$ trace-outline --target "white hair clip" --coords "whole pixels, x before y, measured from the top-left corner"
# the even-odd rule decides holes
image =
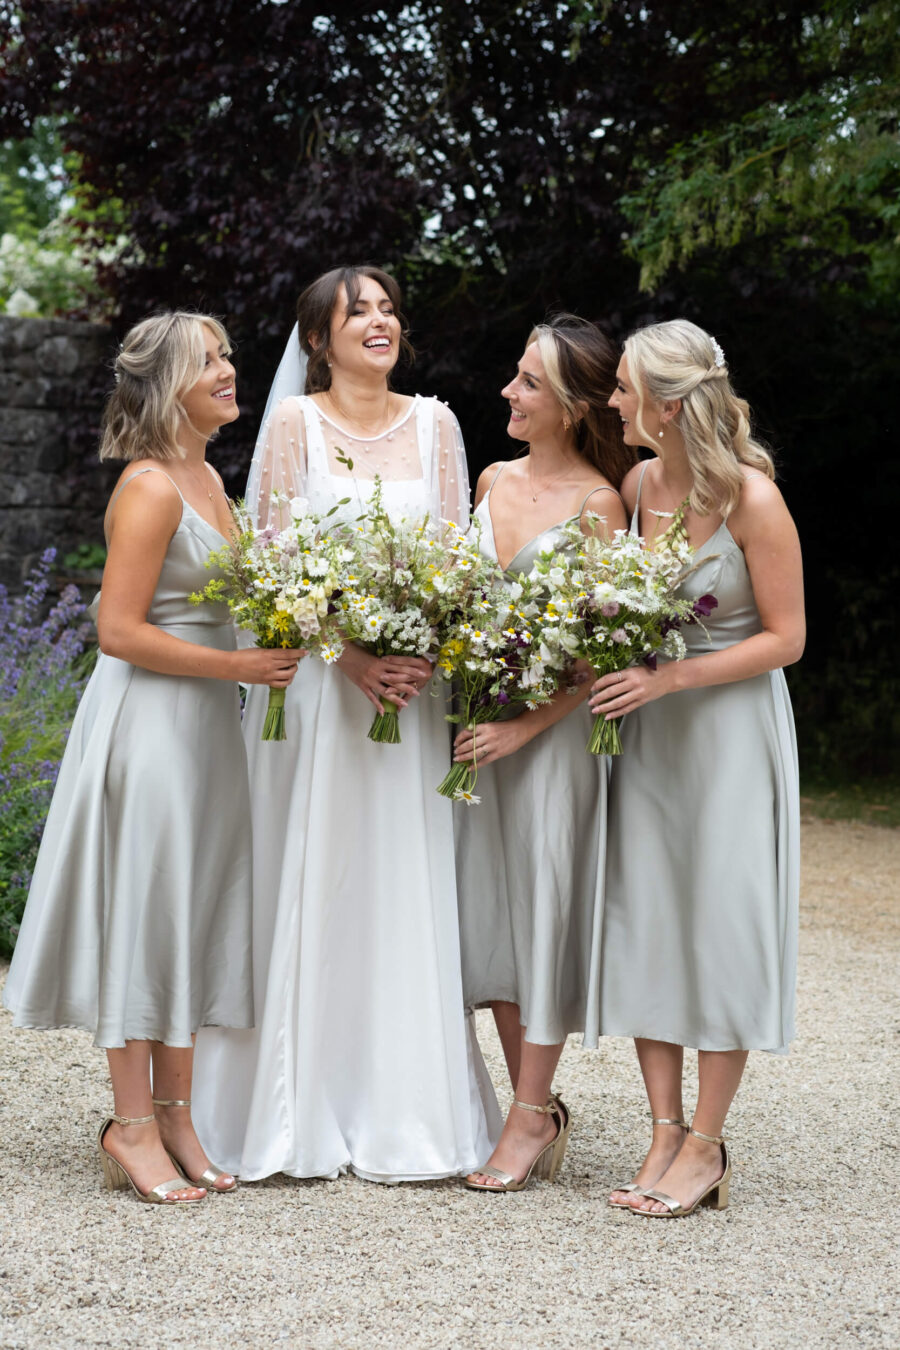
[[[714,365],[720,368],[725,365],[725,355],[722,348],[715,338],[710,338],[714,354]]]

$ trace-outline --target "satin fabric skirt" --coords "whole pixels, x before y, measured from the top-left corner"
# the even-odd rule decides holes
[[[192,1034],[204,1023],[241,1028],[252,1025],[251,902],[251,849],[247,777],[237,686],[223,681],[160,675],[101,654],[74,719],[51,805],[4,996],[18,1026],[33,1028],[76,1027],[90,1031],[99,1047],[120,1047],[133,1038],[189,1048]],[[173,635],[223,650],[234,649],[234,633],[229,625],[167,624]]]
[[[373,1180],[396,1182],[466,1173],[487,1160],[503,1122],[464,1007],[461,987],[451,807],[435,790],[450,762],[444,698],[424,692],[400,713],[401,745],[378,745],[366,739],[374,708],[339,670],[305,659],[286,696],[286,742],[260,742],[267,691],[251,689],[245,714],[254,829],[254,925],[256,1030],[243,1033],[203,1031],[197,1039],[193,1097],[197,1131],[219,1166],[252,1181],[281,1171],[298,1177],[334,1176],[346,1168]]]
[[[559,1044],[571,1033],[580,1033],[586,1047],[598,1044],[600,952],[602,934],[608,759],[586,752],[594,716],[585,703],[516,752],[479,770],[476,789],[480,805],[456,808],[456,845],[464,996],[468,1007],[479,1007],[495,1000],[517,1003],[529,1043]]]
[[[799,878],[799,788],[794,726],[784,674],[780,670],[736,683],[676,693],[648,704],[623,721],[623,754],[613,761],[605,913],[602,950],[602,1034],[644,1037],[705,1050],[762,1049],[784,1053],[794,1034]]]

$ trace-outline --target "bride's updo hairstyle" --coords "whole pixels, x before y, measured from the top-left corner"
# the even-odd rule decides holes
[[[616,383],[617,353],[611,341],[592,323],[569,313],[559,313],[533,329],[525,345],[537,344],[548,383],[574,430],[578,452],[618,489],[626,472],[637,460],[636,450],[624,444],[620,418],[607,403]]]
[[[717,512],[726,518],[738,504],[743,482],[742,465],[754,468],[774,480],[775,472],[771,454],[751,433],[749,405],[733,391],[723,351],[710,335],[688,320],[674,320],[639,329],[623,344],[629,372],[638,394],[638,414],[636,428],[649,447],[653,443],[642,423],[645,399],[657,404],[680,399],[682,408],[672,419],[683,439],[694,482],[690,497],[691,506],[701,516]]]
[[[300,345],[308,360],[305,384],[305,394],[328,391],[331,384],[329,357],[332,316],[341,286],[345,287],[348,313],[353,309],[359,297],[361,278],[368,278],[378,283],[386,293],[401,324],[400,353],[412,364],[416,354],[408,340],[409,326],[401,311],[402,293],[395,279],[379,268],[369,265],[337,267],[322,275],[303,291],[297,302],[297,319]]]
[[[229,354],[232,348],[223,326],[211,316],[181,311],[159,313],[138,323],[127,333],[114,362],[115,387],[103,412],[99,455],[101,460],[172,459],[181,457],[177,442],[181,427],[189,421],[179,397],[196,384],[204,370],[206,358],[204,328],[209,329]]]

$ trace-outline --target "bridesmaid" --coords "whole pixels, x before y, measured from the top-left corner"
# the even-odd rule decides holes
[[[456,762],[478,759],[481,806],[457,812],[457,862],[464,990],[467,1006],[492,1006],[516,1098],[490,1163],[466,1179],[473,1190],[520,1190],[532,1176],[556,1176],[570,1128],[567,1108],[551,1094],[551,1081],[568,1033],[581,1032],[587,1044],[597,1045],[598,945],[602,907],[607,761],[586,751],[591,727],[587,679],[576,694],[561,690],[549,704],[509,720],[460,731],[455,743]],[[542,546],[563,546],[562,526],[580,522],[582,531],[609,535],[628,524],[617,488],[636,454],[623,445],[620,428],[606,404],[615,381],[615,349],[594,325],[567,314],[532,331],[515,377],[501,392],[509,403],[508,435],[528,446],[524,457],[490,465],[479,478],[475,503],[483,549],[514,577],[529,572]]]
[[[194,1032],[203,1024],[251,1026],[249,800],[236,682],[290,684],[300,652],[237,651],[228,611],[189,605],[188,593],[208,582],[207,554],[224,545],[233,523],[220,478],[205,460],[207,441],[238,414],[228,338],[216,319],[176,311],[145,319],[129,332],[115,362],[116,386],[105,409],[100,457],[127,462],[105,515],[108,553],[97,618],[101,652],[73,724],[47,821],[4,997],[18,1027],[83,1027],[107,1052],[116,1112],[102,1124],[97,1141],[108,1189],[131,1185],[139,1199],[152,1203],[192,1203],[236,1185],[211,1164],[195,1134],[189,1110]]]
[[[623,756],[613,764],[602,964],[602,1033],[634,1036],[653,1119],[652,1144],[633,1182],[614,1190],[609,1203],[657,1218],[685,1215],[701,1204],[727,1206],[731,1167],[722,1137],[725,1120],[751,1048],[784,1053],[793,1035],[799,855],[798,779],[792,714],[782,667],[800,659],[805,637],[800,548],[795,527],[775,484],[772,458],[751,436],[747,405],[734,395],[723,353],[709,334],[681,319],[634,333],[626,343],[611,404],[621,415],[627,445],[651,447],[656,458],[633,469],[622,488],[633,526],[650,544],[668,529],[683,528],[696,552],[696,566],[681,587],[685,596],[715,595],[719,604],[705,624],[684,630],[690,659],[603,677],[594,684],[591,707],[609,717],[624,715]],[[686,1126],[681,1098],[684,1046],[699,1051],[699,1090],[692,1125]]]

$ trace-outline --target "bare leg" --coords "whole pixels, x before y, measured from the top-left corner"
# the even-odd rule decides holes
[[[520,1068],[524,1033],[520,1020],[520,1009],[518,1004],[507,1002],[495,1001],[490,1004],[505,1057],[513,1091],[516,1091]]]
[[[702,1133],[717,1136],[722,1134],[727,1114],[740,1082],[747,1058],[747,1051],[710,1052],[699,1051],[699,1094],[692,1126]],[[688,1208],[723,1172],[721,1149],[718,1144],[712,1144],[689,1134],[676,1158],[654,1186]],[[633,1196],[630,1201],[632,1208],[660,1212],[667,1208],[660,1203],[644,1197]]]
[[[635,1045],[653,1118],[680,1121],[684,1119],[682,1094],[683,1050],[681,1046],[645,1039],[636,1039]],[[672,1162],[682,1146],[686,1131],[671,1125],[654,1125],[651,1146],[634,1180],[637,1185],[645,1188],[655,1186]],[[614,1190],[609,1197],[612,1204],[623,1206],[627,1205],[633,1193]]]
[[[104,1133],[103,1146],[125,1169],[142,1192],[147,1193],[154,1187],[172,1179],[176,1171],[163,1146],[156,1123],[152,1120],[144,1125],[121,1126],[114,1121]],[[146,1041],[128,1041],[124,1048],[107,1049],[107,1055],[114,1096],[115,1114],[131,1119],[153,1116],[150,1082],[150,1062],[153,1043]],[[170,1197],[185,1200],[198,1199],[206,1193],[204,1187],[191,1187],[168,1192]]]
[[[211,1164],[196,1135],[192,1121],[190,1107],[167,1107],[155,1106],[161,1136],[165,1144],[179,1160],[189,1178],[200,1178]],[[193,1048],[170,1047],[155,1043],[153,1049],[153,1097],[167,1101],[190,1101],[193,1063]],[[208,1182],[210,1189],[221,1191],[233,1189],[236,1180],[229,1174],[221,1172],[214,1183]]]
[[[538,1153],[558,1134],[558,1124],[552,1115],[520,1110],[512,1106],[497,1146],[489,1161],[491,1165],[519,1180],[524,1178]],[[514,1093],[520,1101],[533,1105],[545,1105],[549,1097],[553,1078],[565,1042],[550,1046],[535,1044],[524,1040],[521,1046],[521,1060]],[[469,1175],[472,1180],[500,1189],[500,1185],[495,1178],[477,1172]]]

